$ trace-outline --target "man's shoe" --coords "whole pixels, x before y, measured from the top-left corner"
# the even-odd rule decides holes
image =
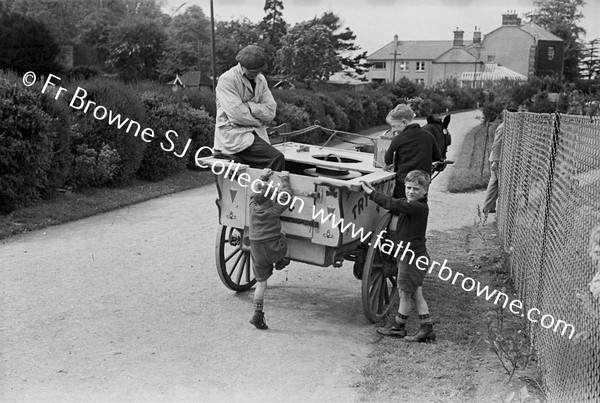
[[[436,335],[433,329],[433,324],[429,323],[430,324],[424,323],[426,324],[422,324],[417,334],[413,336],[409,336],[405,338],[405,341],[414,342],[431,342],[436,339]]]
[[[277,270],[281,270],[291,263],[289,258],[284,258],[275,263],[275,269]]]
[[[381,335],[394,337],[403,338],[407,335],[407,333],[404,326],[400,326],[398,323],[394,323],[385,327],[380,327],[376,329],[377,333],[381,334]]]
[[[268,327],[266,324],[264,316],[264,312],[260,311],[255,311],[254,315],[250,321],[250,323],[256,327],[256,328],[261,330],[268,329]]]

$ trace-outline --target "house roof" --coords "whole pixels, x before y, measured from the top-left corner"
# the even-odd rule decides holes
[[[527,77],[506,67],[496,64],[486,64],[484,70],[476,73],[472,72],[474,71],[463,72],[461,76],[461,81],[499,81],[506,79],[513,81],[527,81]]]
[[[186,87],[191,86],[212,86],[212,80],[210,76],[203,74],[199,71],[189,71],[180,76],[181,75],[177,74],[175,79],[167,84],[174,85],[178,84]]]
[[[453,41],[399,41],[397,51],[397,60],[431,60],[435,59],[453,47]],[[392,41],[366,58],[370,60],[393,60],[394,45],[394,41]],[[465,46],[469,45],[471,41],[465,41]]]
[[[526,24],[521,25],[519,28],[527,32],[539,40],[558,41],[563,41],[562,39],[543,28],[532,21]]]
[[[337,84],[358,85],[370,85],[371,82],[358,80],[348,75],[343,72],[337,72],[329,76],[328,83],[333,84]]]
[[[478,61],[477,57],[475,56],[463,47],[453,47],[445,52],[433,61],[435,63],[472,63]]]

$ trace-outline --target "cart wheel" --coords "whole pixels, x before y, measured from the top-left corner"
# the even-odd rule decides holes
[[[376,236],[388,227],[392,217],[391,213],[386,213],[379,221],[373,233],[373,236],[366,255],[363,269],[362,280],[362,299],[364,314],[371,322],[376,322],[384,318],[390,310],[398,297],[397,282],[396,278],[397,272],[395,262],[391,259],[389,255],[381,251],[379,247],[375,248]],[[385,237],[379,243],[384,244]]]
[[[243,246],[243,230],[232,227],[221,226],[217,233],[215,252],[218,273],[224,285],[230,289],[236,291],[242,291],[250,289],[256,282],[251,264],[251,259],[249,245]]]

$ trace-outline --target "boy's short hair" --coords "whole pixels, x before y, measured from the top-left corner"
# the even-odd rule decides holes
[[[425,172],[421,170],[413,170],[408,173],[405,178],[404,183],[409,182],[416,183],[422,186],[427,190],[429,186],[431,181],[430,179],[430,175]]]
[[[389,112],[386,118],[386,122],[391,125],[391,121],[398,121],[405,120],[411,122],[415,115],[413,110],[406,104],[399,104],[393,109]]]
[[[268,188],[267,183],[261,181],[257,184],[256,188],[257,187],[259,191],[254,194],[254,200],[257,204],[261,204],[265,203],[268,199],[266,195]]]

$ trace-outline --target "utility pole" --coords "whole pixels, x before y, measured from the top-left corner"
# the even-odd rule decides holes
[[[398,36],[397,33],[394,37],[394,42],[393,61],[393,66],[392,79],[392,83],[395,84],[396,80],[396,70],[397,52],[398,40]]]
[[[211,39],[212,61],[212,74],[213,90],[216,96],[216,62],[215,58],[216,53],[215,48],[215,36],[214,19],[214,15],[213,0],[210,0],[211,23]]]

